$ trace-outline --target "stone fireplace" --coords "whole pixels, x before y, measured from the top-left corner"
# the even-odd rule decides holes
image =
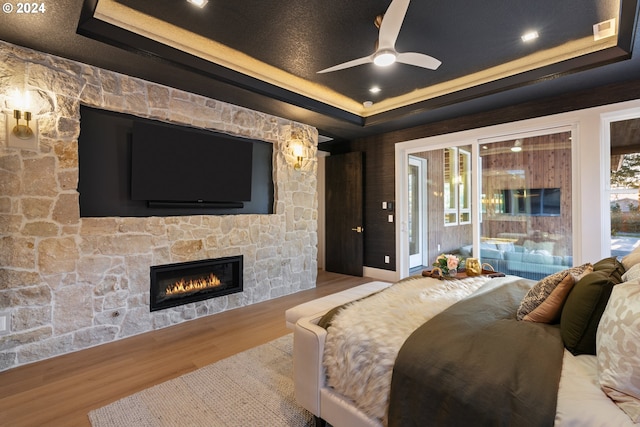
[[[40,133],[39,147],[33,151],[8,148],[0,131],[0,312],[8,314],[7,330],[0,338],[0,371],[117,340],[315,287],[317,271],[317,186],[316,163],[317,131],[312,127],[106,70],[27,49],[0,40],[0,76],[12,76],[0,90],[0,105],[6,105],[13,89],[30,91]],[[253,139],[273,144],[272,170],[274,190],[273,214],[243,214],[131,217],[127,216],[81,217],[79,208],[78,141],[82,124],[81,105]],[[243,256],[242,291],[155,311],[150,311],[150,267],[239,255]],[[310,143],[310,160],[305,170],[297,170],[287,161],[286,148],[293,128],[300,129]],[[0,113],[0,124],[4,125],[5,115]]]
[[[150,311],[155,311],[239,292],[243,291],[243,256],[228,257],[154,266],[150,266]]]

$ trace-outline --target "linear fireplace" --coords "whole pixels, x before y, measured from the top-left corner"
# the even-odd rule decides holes
[[[243,291],[243,255],[238,256],[153,266],[150,267],[150,311],[154,311]]]

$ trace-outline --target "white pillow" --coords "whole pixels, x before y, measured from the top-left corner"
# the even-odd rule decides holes
[[[621,261],[626,270],[630,270],[633,266],[639,263],[640,263],[640,246],[639,246],[630,253],[622,258]]]
[[[640,264],[635,264],[622,275],[622,281],[624,282],[633,281],[639,279],[640,279]]]
[[[596,345],[598,365],[598,376],[601,388],[635,423],[640,422],[640,280],[614,285],[612,293],[598,327],[596,337]]]

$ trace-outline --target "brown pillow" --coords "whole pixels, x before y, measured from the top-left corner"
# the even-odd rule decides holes
[[[564,279],[567,274],[572,274],[578,281],[577,277],[591,271],[592,266],[589,262],[580,266],[570,268],[550,275],[544,278],[534,285],[527,293],[521,302],[517,312],[517,319],[521,320],[541,304],[551,293],[556,286]]]
[[[549,295],[541,304],[528,314],[524,316],[523,320],[540,323],[546,323],[550,324],[557,323],[560,319],[560,315],[565,302],[568,295],[575,283],[574,275],[567,273],[560,283],[553,289]]]

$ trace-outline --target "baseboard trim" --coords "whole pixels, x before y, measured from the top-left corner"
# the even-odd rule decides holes
[[[373,278],[379,280],[391,282],[397,282],[400,278],[398,272],[394,271],[380,269],[368,267],[364,266],[363,269],[363,276]]]

